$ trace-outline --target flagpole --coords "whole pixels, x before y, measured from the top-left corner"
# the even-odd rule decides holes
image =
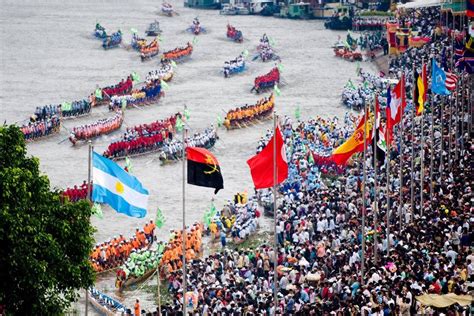
[[[460,113],[458,113],[459,123],[460,123],[461,135],[461,140],[464,136],[464,104],[463,100],[466,100],[462,97],[464,97],[464,92],[465,92],[463,88],[463,78],[461,74],[460,82],[461,92],[460,90],[461,95],[460,108]],[[464,146],[464,141],[461,141],[459,145],[460,145],[460,152],[461,156],[463,154]]]
[[[454,145],[455,161],[459,160],[458,159],[458,145],[457,145],[459,134],[459,120],[458,101],[458,86],[456,83],[455,92],[455,108],[454,106],[455,114],[454,116],[455,120],[455,127],[454,125],[455,131]],[[459,78],[462,79],[462,78],[463,77]]]
[[[398,209],[399,213],[399,226],[400,232],[402,229],[402,209],[403,195],[402,191],[403,185],[403,173],[402,169],[403,163],[403,119],[404,109],[403,104],[405,92],[405,74],[403,69],[401,80],[402,80],[401,90],[402,96],[401,95],[402,100],[400,117],[399,138],[400,145],[399,160],[399,186],[400,184],[399,193],[399,205]]]
[[[453,102],[452,93],[449,97],[450,100],[449,105],[449,141],[448,139],[449,148],[447,152],[448,156],[448,163],[449,169],[451,172],[452,168],[451,154],[452,142],[452,129],[453,109]],[[454,37],[452,33],[451,36],[451,55],[450,57],[451,73],[454,74],[453,67],[454,41]],[[453,30],[454,28],[454,14],[453,16]]]
[[[453,108],[453,102],[452,93],[449,97],[449,104],[448,108],[449,112],[449,116],[448,135],[448,148],[447,152],[448,166],[449,171],[451,171],[452,167],[451,157],[452,141],[452,120],[453,114],[452,116]]]
[[[378,199],[377,176],[377,149],[378,129],[377,123],[378,117],[378,113],[376,105],[377,103],[377,94],[376,92],[374,102],[374,109],[375,115],[373,138],[373,149],[374,154],[373,159],[374,165],[373,163],[374,173],[374,262],[377,263],[378,259],[378,236],[377,238],[378,230]]]
[[[183,316],[187,316],[186,305],[186,297],[185,297],[187,290],[186,264],[186,226],[185,215],[186,205],[185,201],[186,175],[186,131],[188,130],[184,126],[182,138],[183,146],[183,151],[182,158],[183,156],[182,171],[182,215],[183,219],[182,228],[182,257],[183,265],[182,263],[183,283]]]
[[[366,163],[367,129],[367,102],[364,101],[364,140],[363,163],[363,175],[362,198],[362,224],[361,231],[362,237],[361,266],[361,284],[364,285],[364,280],[365,258],[365,227],[366,205],[365,197],[366,191]]]
[[[442,179],[443,169],[443,157],[444,137],[443,118],[443,109],[445,98],[444,96],[441,97],[440,114],[440,130],[441,134],[440,149],[440,158],[439,175],[440,179]]]
[[[423,98],[423,107],[421,113],[421,129],[420,133],[421,137],[420,141],[421,145],[421,150],[420,155],[421,153],[420,170],[420,216],[423,216],[423,207],[424,209],[423,200],[424,177],[424,120],[425,102],[425,98]],[[424,89],[423,93],[425,97],[427,93],[425,83],[427,81],[425,75],[426,77],[426,67],[424,64],[424,57],[422,60],[422,78]]]
[[[160,268],[160,264],[158,264],[157,269],[157,291],[158,309],[158,315],[162,315],[161,312],[161,285]]]
[[[414,147],[415,141],[414,137],[415,131],[414,127],[415,123],[415,102],[418,100],[414,100],[414,98],[415,94],[413,92],[412,102],[411,121],[411,135],[412,139],[411,144],[411,161],[410,184],[410,194],[411,212],[410,221],[413,221],[414,213],[415,215],[414,194],[414,157],[415,151]],[[413,88],[414,90],[417,84],[415,76],[415,63],[413,63],[413,80],[414,86],[413,84]]]
[[[420,166],[420,212],[420,216],[423,216],[423,206],[424,208],[423,199],[424,178],[424,134],[423,136],[424,130],[424,104],[423,106],[423,111],[421,114],[421,138],[420,142],[421,144],[420,159],[421,157]]]
[[[277,224],[277,188],[276,190],[277,184],[277,167],[276,158],[277,160],[276,139],[277,117],[275,110],[274,113],[274,124],[273,147],[273,206],[274,228],[274,281],[273,279],[274,285],[274,315],[277,315],[278,297],[278,282],[277,269],[278,259],[277,261],[278,253],[278,247]]]
[[[390,241],[389,237],[390,233],[390,178],[390,145],[391,141],[389,138],[389,132],[387,124],[386,123],[385,129],[387,150],[386,155],[386,227],[387,249],[387,256],[389,255],[390,247]],[[388,116],[387,119],[388,121]]]
[[[88,142],[89,149],[88,152],[88,177],[87,184],[88,182],[87,191],[87,198],[90,203],[92,203],[91,194],[91,190],[92,170],[92,159],[93,147],[92,142],[90,139]],[[88,314],[88,291],[89,290],[85,289],[85,316],[89,315]]]
[[[434,107],[434,100],[432,91],[431,89],[430,96],[431,105],[430,107],[431,117],[430,136],[431,140],[430,147],[430,205],[432,210],[433,208],[434,189],[433,180],[434,158],[434,152],[435,148],[434,141],[434,126],[435,122]]]

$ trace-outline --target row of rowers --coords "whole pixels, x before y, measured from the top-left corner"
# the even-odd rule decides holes
[[[182,234],[180,230],[172,230],[171,234],[170,239],[163,254],[161,263],[167,273],[169,273],[181,269],[182,265]],[[194,223],[191,228],[187,230],[186,235],[185,245],[186,249],[186,260],[189,261],[196,258],[200,255],[201,251],[202,243],[202,234],[203,228],[202,224],[198,223]]]
[[[108,241],[96,245],[92,251],[90,258],[93,269],[97,272],[101,272],[121,265],[130,255],[134,251],[148,246],[154,241],[154,231],[156,226],[152,219],[150,222],[145,225],[142,230],[136,227],[135,235],[126,240],[122,234]]]
[[[242,119],[246,119],[261,115],[262,113],[266,113],[273,108],[274,102],[274,97],[272,94],[268,99],[266,98],[261,99],[254,105],[249,105],[251,106],[246,105],[242,107],[231,110],[227,113],[226,117],[226,121],[238,120]]]

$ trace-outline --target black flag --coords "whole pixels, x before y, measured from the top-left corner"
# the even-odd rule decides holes
[[[223,189],[223,179],[218,161],[212,153],[205,149],[197,147],[186,147],[187,159],[187,183],[199,186],[210,187],[215,188],[215,195],[221,189]]]

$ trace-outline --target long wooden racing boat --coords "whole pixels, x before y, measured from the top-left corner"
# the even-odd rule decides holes
[[[114,267],[112,267],[106,270],[100,271],[101,272],[96,272],[96,277],[98,277],[108,274],[106,273],[115,272],[123,263],[124,262],[120,262]],[[147,245],[145,249],[149,251],[154,243],[155,239],[153,238],[152,242]],[[125,261],[129,258],[127,257],[126,257],[124,261]]]
[[[123,292],[125,289],[130,287],[134,285],[142,282],[148,279],[157,269],[156,267],[154,268],[153,268],[144,273],[141,277],[135,278],[133,277],[129,278],[122,283],[118,290],[119,292]]]
[[[94,289],[87,291],[88,300],[93,307],[98,312],[102,315],[111,316],[120,316],[125,315],[127,308],[116,300]]]
[[[271,119],[272,117],[272,112],[270,112],[270,113],[264,116],[257,118],[254,119],[250,121],[244,122],[235,122],[235,124],[225,125],[226,129],[229,130],[240,129],[249,127],[255,125],[256,123],[260,123]]]

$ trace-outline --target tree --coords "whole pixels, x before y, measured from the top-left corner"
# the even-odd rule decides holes
[[[0,305],[4,305],[7,315],[60,315],[78,296],[78,290],[93,285],[94,273],[88,259],[94,241],[93,236],[94,230],[90,223],[91,207],[87,201],[76,203],[61,203],[59,191],[51,191],[48,177],[39,173],[39,159],[32,157],[26,157],[26,147],[23,135],[16,126],[0,126],[0,258]]]

